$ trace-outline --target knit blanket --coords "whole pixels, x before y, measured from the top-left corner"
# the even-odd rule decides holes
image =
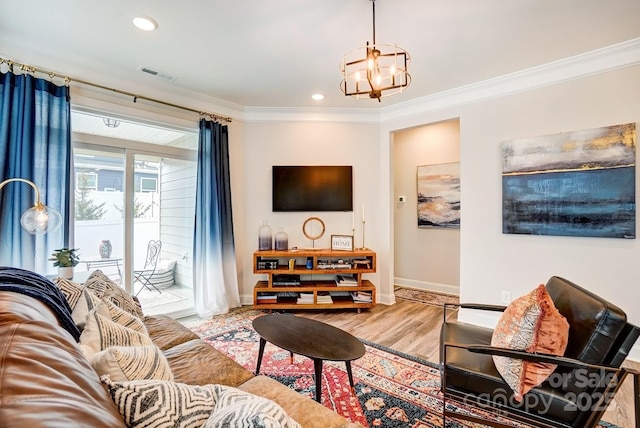
[[[10,291],[24,294],[37,299],[49,307],[54,313],[62,327],[66,330],[78,341],[80,336],[80,332],[76,326],[71,316],[71,310],[64,296],[58,287],[46,278],[36,273],[26,270],[12,267],[0,266],[0,291]]]

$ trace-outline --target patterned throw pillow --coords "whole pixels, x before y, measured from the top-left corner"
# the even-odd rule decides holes
[[[76,283],[68,279],[60,277],[56,277],[53,281],[56,286],[60,289],[72,310],[74,309],[78,301],[82,295],[84,289],[83,285]]]
[[[210,416],[203,428],[251,427],[270,428],[301,428],[300,424],[290,418],[286,412],[276,403],[268,399],[225,385],[213,385],[216,396],[216,403]]]
[[[166,358],[156,345],[149,345],[147,346],[123,347],[117,346],[108,348],[95,354],[90,361],[92,366],[99,376],[108,375],[111,380],[115,382],[149,379],[173,381],[174,378],[168,362]]]
[[[126,425],[132,428],[155,427],[201,427],[207,421],[216,402],[216,396],[213,385],[198,386],[157,380],[143,380],[124,382],[112,382],[108,376],[102,376],[101,381],[107,388]]]
[[[562,356],[566,348],[568,340],[569,325],[565,318],[556,308],[544,285],[541,284],[530,293],[515,300],[508,306],[502,315],[493,333],[491,342],[492,346],[532,352],[544,353]],[[540,384],[556,369],[556,365],[552,364],[530,362],[519,359],[497,356],[493,356],[494,364],[505,381],[514,392],[514,399],[520,403],[523,395],[536,386]]]
[[[108,300],[122,309],[138,317],[143,317],[143,313],[140,307],[132,296],[100,271],[96,269],[88,278],[84,284],[85,287],[93,292],[99,298]]]
[[[81,332],[82,332],[85,327],[89,313],[96,308],[102,315],[109,316],[107,308],[99,309],[97,308],[101,305],[102,301],[90,291],[84,288],[72,312],[72,318]]]
[[[99,314],[95,308],[89,314],[86,325],[80,337],[80,345],[83,345],[83,349],[88,352],[87,358],[90,360],[94,354],[113,346],[136,346],[153,345],[152,340],[147,336],[136,331],[120,325],[114,322],[109,318]]]
[[[116,323],[139,332],[143,334],[148,336],[148,332],[142,320],[141,319],[118,307],[108,300],[103,299],[99,305],[104,305],[106,311],[110,317],[112,321]],[[103,313],[100,312],[102,316]]]

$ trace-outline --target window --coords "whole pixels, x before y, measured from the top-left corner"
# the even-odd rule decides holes
[[[78,172],[76,175],[76,188],[80,190],[97,190],[98,178],[97,174],[93,173],[83,172]]]
[[[151,178],[141,177],[140,180],[140,192],[157,192],[157,179],[155,178]]]

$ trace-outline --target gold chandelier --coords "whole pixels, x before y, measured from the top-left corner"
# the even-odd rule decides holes
[[[400,93],[411,83],[411,77],[408,71],[408,65],[410,61],[409,53],[396,45],[376,44],[375,19],[375,0],[371,0],[373,15],[373,41],[371,45],[367,40],[366,46],[357,49],[345,55],[340,67],[343,77],[341,84],[341,90],[347,96],[353,96],[357,98],[366,97],[380,100],[381,97]]]

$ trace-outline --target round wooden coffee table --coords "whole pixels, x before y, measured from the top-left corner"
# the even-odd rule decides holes
[[[316,401],[321,402],[321,377],[323,361],[344,361],[352,391],[354,390],[351,362],[365,355],[365,347],[357,338],[342,330],[322,322],[311,319],[291,315],[275,314],[261,316],[253,320],[252,324],[254,329],[260,336],[259,352],[256,370],[256,375],[259,373],[265,346],[267,341],[290,352],[292,363],[294,353],[311,358],[314,362],[314,366],[316,389]]]

